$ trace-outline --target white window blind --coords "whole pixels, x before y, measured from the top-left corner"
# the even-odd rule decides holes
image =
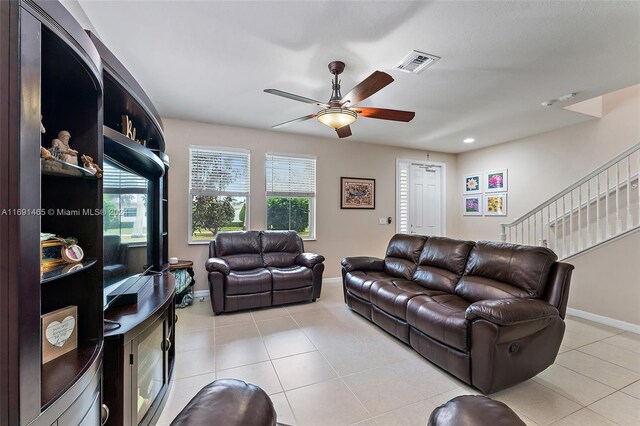
[[[397,168],[397,233],[409,233],[409,171],[410,163],[407,161],[399,161]]]
[[[316,159],[311,157],[300,157],[271,154],[267,154],[266,159],[266,195],[276,197],[315,197],[316,187]]]
[[[103,166],[103,191],[107,194],[146,194],[147,190],[147,180],[123,169],[115,167],[109,162],[109,159],[105,159]]]
[[[245,196],[249,194],[250,183],[249,152],[245,151],[235,151],[216,148],[208,148],[191,146],[190,151],[190,189],[191,195],[223,196]]]

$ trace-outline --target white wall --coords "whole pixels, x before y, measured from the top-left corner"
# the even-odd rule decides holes
[[[188,245],[188,187],[189,145],[203,145],[242,148],[251,150],[251,196],[249,209],[251,229],[264,229],[266,225],[266,206],[264,164],[266,152],[293,153],[317,156],[316,241],[305,242],[305,250],[325,255],[325,277],[340,277],[340,260],[346,256],[366,255],[383,256],[388,242],[395,232],[395,164],[397,158],[426,160],[426,152],[417,150],[354,142],[335,138],[318,138],[264,130],[257,130],[170,119],[163,119],[167,144],[167,153],[170,157],[169,210],[170,256],[193,260],[196,274],[196,289],[207,289],[205,266],[209,248],[205,245]],[[376,178],[376,210],[340,210],[340,176]],[[447,184],[456,178],[455,155],[431,153],[430,161],[445,163]],[[378,225],[378,218],[393,217],[392,225]],[[456,194],[450,190],[446,207],[452,208]],[[447,223],[447,233],[453,233],[452,225]]]
[[[461,154],[457,156],[456,206],[458,210],[453,221],[453,235],[470,240],[500,240],[500,223],[508,223],[526,213],[631,146],[640,142],[640,85],[606,95],[603,99],[605,116],[599,119],[511,142]],[[576,267],[572,281],[568,307],[640,325],[640,278],[640,233],[636,234],[567,261]],[[504,168],[508,168],[509,181],[508,196],[508,217],[462,216],[462,177],[466,174]]]
[[[569,306],[573,308],[633,324],[640,325],[640,232],[636,232],[628,236],[612,242],[592,251],[571,258],[567,261],[575,266],[569,297]]]
[[[515,141],[457,155],[458,178],[452,187],[456,194],[456,213],[453,219],[453,235],[472,240],[500,240],[500,224],[511,222],[575,182],[599,166],[640,141],[640,84],[605,96],[603,100],[606,115],[601,118]],[[462,179],[465,174],[508,168],[508,217],[462,216]]]

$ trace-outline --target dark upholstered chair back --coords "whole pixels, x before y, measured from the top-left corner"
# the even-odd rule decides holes
[[[261,247],[264,266],[281,267],[287,267],[295,265],[295,260],[298,255],[304,251],[304,246],[301,238],[295,231],[263,231],[261,237]]]
[[[264,267],[260,249],[260,231],[240,231],[236,232],[219,232],[216,236],[215,240],[210,243],[210,257],[219,257],[227,261],[231,270],[246,270]]]
[[[103,235],[103,250],[104,264],[105,266],[112,265],[121,264],[125,262],[121,258],[121,237],[118,235]]]
[[[539,298],[543,295],[550,271],[558,256],[552,251],[543,247],[523,246],[513,244],[479,241],[471,252],[466,267],[465,272],[455,289],[455,293],[472,302],[489,299],[515,298]]]
[[[411,280],[422,249],[427,238],[423,236],[402,234],[396,234],[390,241],[388,245],[384,262],[384,269],[386,273],[401,278]]]
[[[431,289],[444,291],[452,293],[460,277],[464,272],[468,257],[470,252],[474,246],[474,242],[453,239],[444,237],[429,237],[426,242],[423,248],[418,261],[418,265],[413,277],[417,283]]]

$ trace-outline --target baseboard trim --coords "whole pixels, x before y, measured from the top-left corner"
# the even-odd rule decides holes
[[[209,290],[197,290],[199,291],[194,291],[193,294],[194,298],[200,298],[202,297],[209,298],[210,294],[209,295]]]
[[[570,315],[588,320],[605,325],[632,332],[640,334],[640,325],[635,324],[600,315],[576,309],[572,308],[567,308],[567,314]]]
[[[198,290],[193,292],[194,299],[195,298],[209,298],[210,296],[209,290]],[[324,278],[322,283],[332,283],[330,284],[338,283],[342,283],[342,278],[340,277],[332,277],[328,278]]]

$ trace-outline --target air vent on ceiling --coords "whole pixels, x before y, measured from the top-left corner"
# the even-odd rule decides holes
[[[401,62],[394,66],[394,68],[402,71],[411,73],[418,74],[438,60],[440,59],[440,57],[422,52],[420,51],[414,50],[403,58]]]

